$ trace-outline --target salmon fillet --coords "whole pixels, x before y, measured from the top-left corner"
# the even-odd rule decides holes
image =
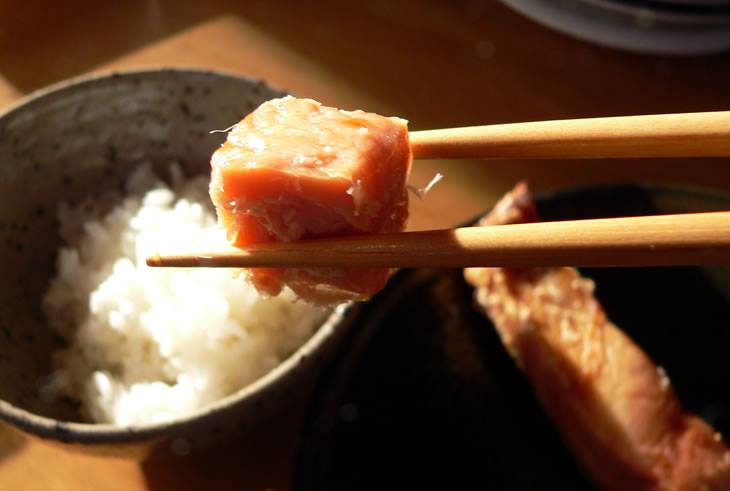
[[[213,154],[210,193],[221,224],[226,228],[230,242],[240,248],[259,243],[360,234],[398,232],[405,228],[408,215],[408,199],[406,184],[412,160],[406,120],[357,111],[346,111],[324,106],[313,100],[285,97],[266,102],[236,125],[228,135],[226,142]],[[300,269],[255,268],[250,271],[250,279],[261,292],[276,296],[286,284],[306,301],[325,303],[367,298],[382,288],[390,275],[390,270],[373,268],[322,268]]]
[[[610,321],[593,294],[594,284],[572,268],[531,269],[518,271],[499,268],[467,268],[464,277],[476,288],[475,297],[494,324],[506,348],[529,379],[538,398],[576,457],[598,485],[609,490],[730,490],[730,453],[719,433],[699,418],[684,412],[667,376],[632,340]],[[482,220],[481,225],[495,225],[536,221],[537,214],[527,187],[522,183],[502,200],[489,215]]]

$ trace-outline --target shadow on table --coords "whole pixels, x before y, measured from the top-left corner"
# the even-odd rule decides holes
[[[172,489],[213,489],[222,491],[231,490],[253,490],[282,489],[282,476],[277,476],[265,471],[266,466],[254,455],[233,445],[202,453],[194,452],[184,457],[171,456],[144,463],[142,467],[147,487],[151,491],[162,491]]]
[[[0,423],[0,463],[4,460],[11,457],[27,445],[27,441],[25,437],[13,428],[3,423]]]
[[[302,387],[301,391],[293,395],[288,408],[252,430],[230,442],[211,449],[185,449],[186,456],[175,455],[175,448],[165,455],[159,455],[141,464],[148,490],[152,491],[212,489],[219,491],[234,490],[279,491],[291,489],[291,474],[304,410],[309,399],[309,387]]]

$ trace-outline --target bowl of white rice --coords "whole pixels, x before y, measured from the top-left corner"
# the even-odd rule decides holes
[[[153,70],[129,72],[74,80],[31,95],[0,116],[0,271],[0,418],[28,434],[89,452],[142,457],[158,449],[203,447],[250,429],[281,408],[293,391],[306,382],[334,349],[354,318],[350,304],[326,310],[298,300],[290,291],[273,298],[262,298],[240,275],[225,269],[152,269],[143,264],[146,256],[155,251],[213,250],[227,247],[224,231],[219,226],[207,193],[210,155],[224,139],[224,133],[214,132],[229,127],[262,102],[283,94],[263,83],[232,75],[191,70]]]

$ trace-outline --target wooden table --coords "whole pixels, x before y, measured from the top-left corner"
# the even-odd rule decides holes
[[[414,129],[561,118],[730,109],[730,55],[695,58],[659,58],[619,52],[579,42],[532,23],[494,1],[415,0],[410,2],[370,0],[348,4],[329,0],[317,2],[131,0],[123,3],[80,0],[53,2],[8,0],[0,2],[0,105],[8,104],[20,95],[65,78],[90,71],[147,66],[191,66],[223,69],[262,78],[295,93],[349,108],[356,107],[407,118]],[[308,395],[304,389],[296,409],[260,428],[243,442],[183,459],[144,464],[70,454],[43,444],[19,441],[0,426],[0,490],[97,490],[289,489],[299,426]],[[413,170],[412,184],[423,184],[438,170],[447,177],[424,201],[413,200],[411,228],[449,227],[483,210],[518,180],[526,178],[538,192],[592,183],[639,181],[667,182],[730,188],[729,159],[643,160],[615,161],[419,161]]]

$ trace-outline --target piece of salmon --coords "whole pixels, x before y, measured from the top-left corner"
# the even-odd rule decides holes
[[[505,346],[529,379],[541,403],[560,431],[566,443],[596,483],[608,490],[730,490],[730,452],[718,433],[698,417],[685,413],[667,377],[631,339],[609,320],[593,294],[594,284],[572,268],[517,270],[497,268],[470,268],[465,270],[465,279],[477,288],[476,298],[495,325]],[[508,194],[480,224],[494,225],[535,221],[538,215],[524,183]]]
[[[346,111],[324,106],[314,100],[285,97],[266,102],[246,117],[229,132],[226,142],[213,154],[210,193],[221,223],[226,228],[230,242],[241,248],[257,243],[360,234],[397,232],[404,230],[408,215],[408,199],[406,184],[412,160],[406,120],[358,111]],[[250,271],[250,279],[261,292],[275,296],[286,285],[305,300],[322,304],[369,297],[384,287],[391,270],[372,268],[322,268],[300,269],[255,268]]]

